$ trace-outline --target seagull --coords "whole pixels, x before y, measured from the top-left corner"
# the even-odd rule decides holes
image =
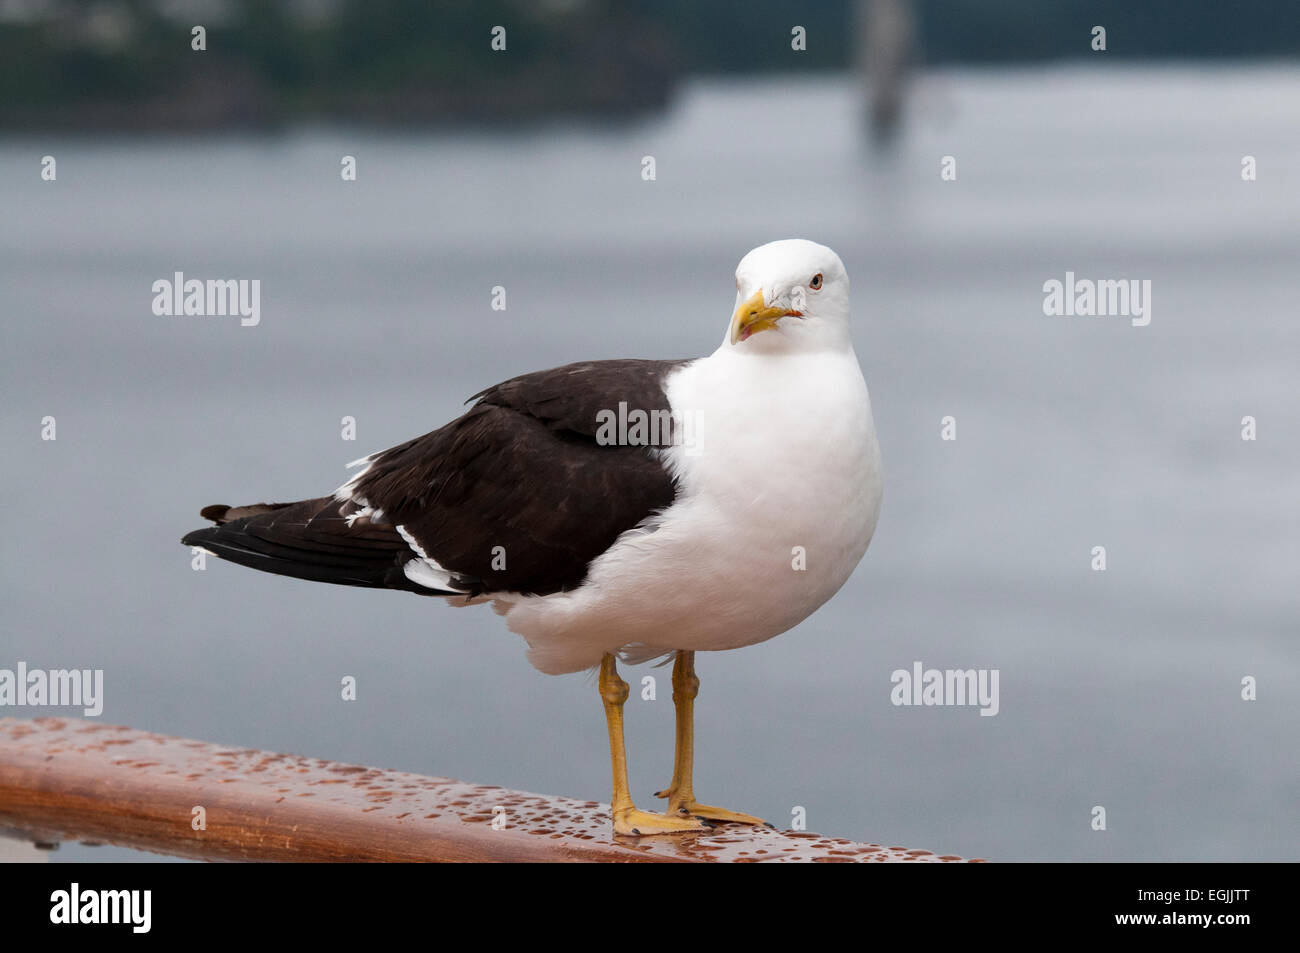
[[[200,515],[216,524],[184,535],[183,544],[257,570],[313,581],[419,593],[460,605],[490,604],[527,643],[530,664],[547,675],[595,670],[608,729],[613,785],[611,812],[614,833],[639,836],[704,830],[720,823],[763,824],[757,816],[699,803],[693,792],[695,654],[750,646],[789,631],[841,589],[869,547],[882,501],[882,466],[868,392],[851,340],[848,275],[836,252],[812,241],[793,239],[764,244],[742,257],[735,274],[737,292],[727,333],[712,355],[689,360],[606,360],[571,364],[515,377],[472,396],[466,413],[430,433],[353,463],[360,469],[331,495],[289,503],[204,507]],[[664,813],[639,810],[629,794],[622,714],[629,690],[616,665],[671,659],[676,724],[674,768]]]

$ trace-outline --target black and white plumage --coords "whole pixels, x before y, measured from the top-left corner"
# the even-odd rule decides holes
[[[545,595],[580,587],[592,560],[610,548],[617,537],[674,501],[674,482],[649,445],[598,444],[598,413],[621,404],[648,413],[669,411],[663,380],[681,361],[615,360],[573,364],[517,377],[476,394],[470,411],[439,429],[356,462],[364,468],[332,496],[288,504],[262,504],[246,508],[207,507],[202,514],[220,524],[188,534],[183,541],[254,569],[315,581],[404,590],[430,595],[478,596],[493,592]]]
[[[356,462],[363,468],[332,495],[288,504],[204,508],[202,515],[218,524],[186,535],[183,542],[252,568],[308,580],[418,592],[462,604],[489,601],[530,644],[530,661],[545,673],[590,669],[608,652],[635,661],[672,652],[725,649],[762,641],[794,626],[837,592],[865,552],[876,524],[881,495],[880,462],[867,391],[848,332],[848,278],[834,251],[795,239],[762,246],[745,257],[738,270],[736,307],[728,337],[711,356],[689,361],[598,360],[524,375],[482,391],[465,414],[429,434]],[[599,439],[602,420],[638,412],[672,418],[673,428],[623,443]]]

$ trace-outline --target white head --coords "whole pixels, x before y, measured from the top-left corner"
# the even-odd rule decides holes
[[[849,322],[849,280],[841,260],[831,248],[803,239],[787,239],[759,246],[743,257],[736,270],[737,299],[729,332],[724,344],[742,353],[776,353],[844,348],[851,345]]]

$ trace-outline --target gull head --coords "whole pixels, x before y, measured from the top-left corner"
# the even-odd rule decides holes
[[[839,256],[828,247],[802,239],[786,239],[759,246],[744,256],[736,269],[736,302],[725,345],[744,353],[775,353],[845,347],[850,343],[849,314],[849,279]]]

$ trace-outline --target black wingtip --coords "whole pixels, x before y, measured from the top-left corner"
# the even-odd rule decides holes
[[[370,588],[389,588],[436,596],[463,594],[458,592],[428,589],[406,578],[403,564],[414,556],[405,540],[396,532],[383,526],[368,527],[368,533],[353,541],[348,532],[350,522],[340,514],[341,503],[333,498],[319,498],[291,504],[256,504],[251,506],[203,508],[205,518],[220,510],[221,523],[186,533],[181,540],[182,545],[200,548],[221,559],[264,572],[311,581]]]
[[[212,532],[212,528],[204,528],[187,533],[180,541],[183,546],[195,546],[202,545],[207,535]]]

